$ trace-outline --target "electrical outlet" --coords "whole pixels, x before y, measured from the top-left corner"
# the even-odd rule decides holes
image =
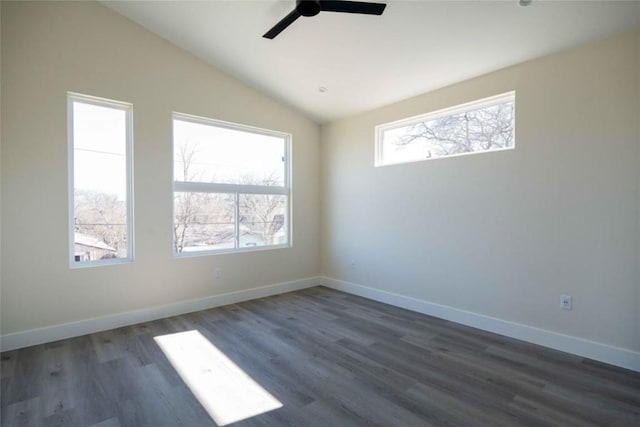
[[[567,310],[571,310],[572,308],[572,297],[568,295],[561,295],[560,300],[560,307],[563,309]]]
[[[214,276],[217,280],[218,279],[222,278],[222,271],[220,267],[216,267],[214,271]]]
[[[355,268],[356,262],[356,261],[352,259],[350,262],[350,266],[351,268]]]

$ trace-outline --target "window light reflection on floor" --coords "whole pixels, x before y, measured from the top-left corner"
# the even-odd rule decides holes
[[[197,330],[183,332],[154,337],[154,339],[167,357],[182,379],[212,418],[220,427],[261,414],[282,407],[281,403],[248,375]]]

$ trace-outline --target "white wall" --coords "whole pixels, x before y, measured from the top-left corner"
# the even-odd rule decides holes
[[[2,2],[2,235],[1,318],[3,335],[48,326],[316,276],[319,272],[319,127],[302,115],[276,103],[99,4],[84,2]],[[293,133],[293,248],[260,252],[175,259],[172,254],[172,182],[171,111],[176,111]],[[68,265],[66,91],[71,91],[133,103],[134,109],[135,230],[136,260],[133,264],[71,270]],[[222,267],[223,279],[214,279],[214,268]]]
[[[640,85],[640,33],[636,32],[516,66],[321,127],[322,147],[322,273],[328,277],[537,328],[640,352]],[[509,91],[516,90],[516,150],[374,168],[374,126]],[[560,294],[573,295],[573,311],[559,309]]]

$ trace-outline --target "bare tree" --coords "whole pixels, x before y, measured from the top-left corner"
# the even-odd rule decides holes
[[[175,194],[175,206],[174,243],[176,252],[183,252],[187,247],[202,246],[213,246],[222,244],[226,242],[233,242],[234,232],[235,199],[233,193],[196,193],[187,192]]]
[[[234,232],[235,201],[233,194],[222,193],[176,192],[174,196],[174,249],[176,253],[184,252],[186,247],[203,246],[213,246],[222,244],[226,242],[233,242]],[[182,166],[182,179],[186,182],[197,182],[201,180],[201,173],[195,167],[198,151],[197,144],[187,143],[181,145],[176,155],[179,156],[179,162]],[[215,181],[215,176],[210,178]]]
[[[282,195],[270,194],[239,194],[240,223],[246,228],[245,234],[252,235],[261,241],[266,245],[271,245],[275,243],[277,233],[283,228],[284,224],[286,204],[286,197]],[[253,185],[273,186],[277,184],[279,180],[277,172],[274,171],[270,174],[261,178],[250,175],[243,176],[241,180],[242,184]]]
[[[218,246],[226,243],[233,245],[236,218],[235,193],[204,193],[188,192],[176,192],[174,196],[174,249],[176,253],[184,252],[186,248],[201,246]],[[240,237],[249,235],[268,245],[274,243],[277,235],[284,225],[284,213],[287,197],[280,195],[258,194],[238,194]],[[187,143],[179,146],[175,154],[181,167],[182,180],[186,182],[196,182],[202,180],[197,167],[198,149],[197,144]],[[263,178],[248,174],[239,179],[239,184],[267,186],[279,185],[279,176],[275,171]],[[210,179],[215,182],[215,176]]]
[[[195,220],[195,215],[199,202],[200,194],[191,192],[183,192],[174,194],[174,224],[173,228],[174,234],[174,248],[177,253],[179,253],[183,251],[188,229]]]
[[[118,251],[127,248],[127,212],[126,203],[118,198],[115,194],[111,194],[95,191],[76,189],[74,193],[74,197],[75,231],[84,234],[97,238]]]
[[[402,147],[417,142],[425,143],[425,156],[428,158],[500,148],[507,148],[513,146],[513,123],[514,107],[513,103],[503,103],[472,111],[447,116],[417,123],[409,127],[406,133],[394,141],[395,145]]]
[[[188,231],[191,225],[196,222],[196,216],[199,210],[202,206],[202,193],[190,192],[183,192],[174,194],[174,224],[173,228],[174,234],[174,248],[175,252],[180,253],[184,250],[185,240],[188,235]],[[199,176],[191,170],[198,148],[196,144],[182,144],[179,149],[177,154],[182,165],[182,179],[186,182],[193,181]]]

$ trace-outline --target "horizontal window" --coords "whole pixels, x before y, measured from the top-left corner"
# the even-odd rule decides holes
[[[499,150],[514,148],[515,102],[515,91],[458,106],[387,124],[376,126],[376,152],[375,165],[379,166]]]
[[[174,141],[174,254],[182,255],[237,251],[288,246],[290,241],[289,213],[290,199],[289,154],[290,136],[282,133],[180,114],[173,115]]]

